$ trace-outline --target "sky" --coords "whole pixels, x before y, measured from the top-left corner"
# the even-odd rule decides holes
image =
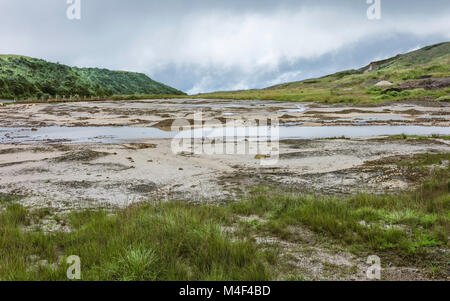
[[[450,40],[450,0],[444,0],[183,0],[127,0],[0,0],[0,54],[20,54],[78,67],[94,67],[141,72],[156,80],[192,94],[222,90],[235,90],[266,87],[280,83],[300,80],[324,75],[343,70],[362,67],[373,61],[389,57],[432,44]],[[80,9],[70,9],[76,1],[80,3]],[[379,9],[368,11],[379,1]]]

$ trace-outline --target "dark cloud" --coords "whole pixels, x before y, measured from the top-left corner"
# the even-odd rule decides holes
[[[12,53],[28,55],[77,66],[95,66],[144,72],[155,79],[189,92],[253,88],[258,88],[284,81],[297,80],[350,68],[357,68],[372,60],[387,57],[422,46],[450,39],[450,0],[423,1],[399,0],[382,0],[382,19],[378,21],[368,20],[366,14],[367,5],[366,0],[331,1],[311,0],[300,1],[288,0],[171,0],[161,1],[81,0],[81,21],[69,21],[66,16],[67,0],[0,0],[0,53]]]

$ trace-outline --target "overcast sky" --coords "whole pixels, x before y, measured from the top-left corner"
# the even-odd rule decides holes
[[[68,7],[67,0],[0,0],[0,54],[20,54],[81,67],[95,67],[142,72],[157,80],[192,94],[209,91],[260,88],[284,82],[305,79],[351,68],[359,68],[373,60],[384,58],[434,43],[450,40],[450,0],[381,0],[381,20],[369,20],[366,12],[369,5],[366,0],[163,0],[81,0],[81,20],[68,20],[66,12]]]

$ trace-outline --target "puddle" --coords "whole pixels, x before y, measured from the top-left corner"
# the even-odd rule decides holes
[[[115,143],[123,141],[131,141],[146,138],[171,138],[175,136],[177,132],[167,132],[156,128],[148,127],[42,127],[35,130],[28,128],[0,128],[0,143],[18,143],[39,141],[58,142],[86,143],[90,142],[103,143]]]
[[[280,126],[278,127],[235,127],[213,128],[196,129],[192,131],[183,131],[176,135],[179,138],[187,138],[191,137],[198,138],[223,138],[228,139],[236,137],[240,140],[246,138],[251,138],[248,140],[265,140],[271,131],[273,139],[278,136],[280,140],[299,139],[312,139],[342,137],[351,138],[405,134],[408,135],[430,135],[434,134],[443,135],[450,135],[450,127],[405,126]]]
[[[151,139],[190,138],[223,138],[227,140],[234,137],[241,140],[246,138],[264,140],[269,130],[281,140],[296,139],[309,139],[343,137],[352,138],[403,134],[410,135],[450,135],[450,127],[416,126],[280,126],[278,127],[237,127],[207,128],[183,131],[179,132],[162,130],[150,127],[44,127],[33,130],[29,128],[0,128],[0,143],[19,143],[36,142],[61,143],[113,143],[136,142],[142,139]]]
[[[374,136],[397,135],[403,134],[410,135],[430,135],[434,134],[443,135],[450,135],[450,127],[410,126],[322,126],[314,127],[298,126],[292,127],[288,127],[280,128],[280,139],[305,139],[328,138],[340,137],[343,136],[347,138],[369,137]]]
[[[192,108],[207,108],[220,109],[224,108],[235,109],[249,109],[255,106],[265,107],[263,106],[266,105],[260,102],[252,102],[248,101],[250,102],[244,104],[242,103],[237,104],[235,103],[215,103],[195,104],[182,104],[183,107]]]
[[[291,109],[282,111],[282,112],[289,113],[302,113],[306,111],[307,109],[301,105],[296,104],[297,109]]]
[[[418,116],[418,119],[443,119],[450,120],[450,115],[422,115]]]
[[[395,115],[387,115],[385,116],[360,116],[349,118],[339,118],[331,120],[323,120],[324,123],[329,123],[346,121],[355,123],[359,124],[360,123],[364,123],[374,121],[399,121],[412,120],[403,116]]]

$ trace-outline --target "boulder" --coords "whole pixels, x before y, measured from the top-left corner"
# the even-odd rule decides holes
[[[394,84],[388,81],[382,80],[384,81],[379,81],[379,82],[374,85],[376,86],[390,86]]]

